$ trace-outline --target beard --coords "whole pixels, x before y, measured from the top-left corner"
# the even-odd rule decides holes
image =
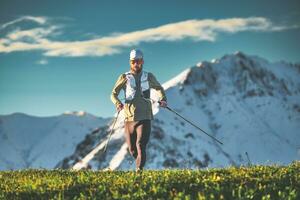
[[[143,65],[139,66],[141,67],[131,67],[131,71],[135,73],[136,74],[140,73],[142,71]]]

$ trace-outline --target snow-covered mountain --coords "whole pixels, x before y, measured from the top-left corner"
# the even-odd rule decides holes
[[[166,109],[160,108],[153,102],[153,110],[155,114],[155,119],[152,124],[152,131],[147,149],[147,157],[146,168],[159,169],[168,167],[185,168],[220,167],[231,165],[245,165],[249,163],[268,164],[273,163],[286,164],[300,159],[300,65],[284,62],[272,63],[260,57],[247,55],[241,52],[237,52],[209,62],[205,61],[188,68],[169,81],[163,84],[167,94],[169,107],[201,127],[205,131],[222,141],[225,145],[220,145],[207,136]],[[89,152],[98,145],[102,148],[106,142],[108,133],[112,125],[111,121],[100,119],[93,116],[88,116],[84,118],[71,115],[65,115],[53,118],[37,118],[34,123],[23,120],[18,121],[12,118],[22,118],[18,115],[0,117],[0,169],[7,168],[42,167],[52,168],[57,167],[69,168],[79,161]],[[124,138],[124,118],[121,113],[105,154],[100,152],[94,156],[88,166],[94,169],[102,169],[108,167],[112,169],[134,169],[134,163],[128,153]],[[152,98],[157,99],[156,91],[151,91]]]
[[[60,160],[67,156],[71,155],[76,149],[79,142],[85,139],[86,135],[91,132],[97,132],[101,126],[105,128],[110,119],[105,119],[97,117],[81,111],[82,112],[67,112],[59,116],[47,117],[37,117],[31,116],[21,113],[16,113],[4,116],[5,115],[0,116],[0,170],[31,168],[54,168]]]
[[[215,59],[210,62],[205,61],[187,69],[174,78],[163,85],[166,90],[169,107],[173,109],[199,126],[223,142],[225,145],[220,145],[207,136],[166,109],[162,109],[158,112],[157,104],[153,104],[153,109],[156,114],[152,126],[151,138],[147,148],[147,159],[146,168],[161,169],[166,167],[187,168],[222,167],[230,165],[265,164],[277,163],[283,165],[300,158],[300,65],[283,62],[272,63],[260,57],[247,55],[240,51],[230,55],[226,55],[219,59]],[[119,118],[106,154],[99,153],[89,164],[94,169],[108,168],[115,169],[134,169],[134,164],[127,151],[127,147],[124,140],[123,118]],[[65,159],[65,166],[71,166],[75,163],[73,159],[80,160],[86,155],[77,150],[72,156]],[[152,91],[152,98],[157,99],[154,91]],[[104,137],[102,143],[106,142]],[[88,151],[92,150],[90,145]]]

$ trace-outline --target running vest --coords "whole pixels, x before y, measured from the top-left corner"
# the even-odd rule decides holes
[[[136,84],[134,76],[129,72],[126,72],[125,74],[127,79],[125,93],[125,99],[130,101],[131,100],[135,97],[136,90],[137,88],[137,84]],[[142,96],[144,91],[151,89],[149,87],[148,75],[148,72],[142,71],[141,80],[140,79],[141,85],[140,83],[141,89],[140,87]]]

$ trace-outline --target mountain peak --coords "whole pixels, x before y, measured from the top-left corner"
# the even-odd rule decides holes
[[[87,113],[84,111],[66,111],[62,114],[66,115],[70,115],[81,116],[85,116]]]
[[[179,74],[173,78],[163,84],[164,89],[168,89],[169,88],[177,85],[180,84],[184,83],[184,82],[189,74],[191,70],[191,68],[189,68],[183,71]]]
[[[241,57],[246,57],[247,55],[241,51],[237,51],[233,53],[235,54],[234,55]]]
[[[284,69],[291,65],[284,63],[272,63],[265,59],[257,56],[248,55],[241,51],[238,51],[234,53],[225,55],[219,59],[213,59],[211,62],[207,61],[198,62],[195,66],[189,68],[180,74],[172,80],[172,84],[168,84],[169,87],[174,86],[178,86],[182,87],[182,85],[191,86],[196,93],[206,96],[212,93],[225,92],[230,93],[235,92],[239,92],[242,97],[263,96],[269,95],[271,96],[276,95],[283,96],[292,94],[291,88],[299,81],[294,81],[294,71]]]

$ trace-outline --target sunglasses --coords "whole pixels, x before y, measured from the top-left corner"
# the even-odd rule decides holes
[[[140,64],[144,61],[141,59],[137,59],[135,60],[130,60],[130,63],[133,64],[138,63],[136,64]]]

